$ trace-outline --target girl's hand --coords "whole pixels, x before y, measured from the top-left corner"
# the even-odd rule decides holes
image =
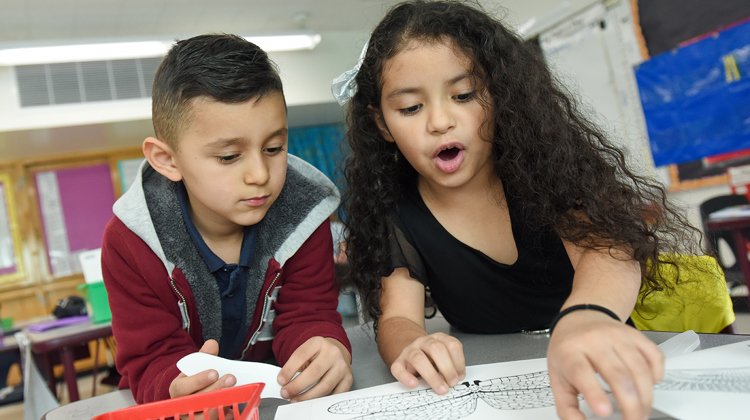
[[[352,385],[353,377],[350,362],[350,354],[343,344],[333,338],[313,337],[297,348],[279,373],[277,380],[282,385],[281,396],[294,402],[307,400],[327,395],[331,393],[335,394],[348,391]],[[301,373],[292,379],[297,372]]]
[[[181,372],[171,383],[169,389],[171,399],[200,392],[206,392],[231,387],[236,384],[236,379],[231,373],[219,378],[217,370],[210,369],[191,376],[187,376]],[[217,356],[219,351],[218,343],[214,340],[207,340],[199,351],[205,353]]]
[[[465,363],[462,345],[456,338],[442,333],[436,333],[417,338],[411,344],[404,348],[400,355],[391,365],[391,372],[398,381],[412,388],[418,385],[417,375],[421,376],[433,389],[437,393],[443,395],[448,393],[450,387],[457,385],[459,381],[465,378]]]
[[[586,418],[579,409],[577,397],[580,393],[598,417],[608,417],[614,409],[596,377],[597,372],[609,386],[625,420],[648,418],[653,400],[653,386],[662,379],[664,368],[664,356],[655,344],[635,329],[596,311],[575,311],[561,318],[554,330],[548,349],[548,369],[558,415],[563,420]]]

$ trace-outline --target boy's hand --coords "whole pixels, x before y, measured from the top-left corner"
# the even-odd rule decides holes
[[[579,408],[578,393],[582,395],[597,416],[608,417],[614,410],[596,376],[597,372],[609,386],[625,420],[648,418],[653,400],[653,386],[661,380],[664,372],[664,357],[658,347],[636,329],[613,320],[606,315],[593,311],[577,311],[562,318],[557,325],[551,338],[547,356],[550,381],[555,400],[558,416],[563,420],[585,418]]]
[[[450,387],[457,385],[459,381],[466,377],[465,362],[462,345],[458,339],[443,333],[437,333],[420,337],[404,348],[400,355],[391,365],[391,373],[400,382],[412,388],[419,384],[417,375],[421,376],[433,389],[437,393],[441,395],[448,393]]]
[[[323,396],[345,392],[349,390],[353,381],[349,352],[343,344],[333,338],[313,337],[297,348],[279,373],[277,380],[282,385],[281,396],[294,402],[307,400]],[[292,380],[292,378],[297,372],[301,373]],[[307,388],[311,388],[304,392]]]
[[[230,374],[225,375],[220,379],[216,370],[210,369],[191,376],[187,376],[181,372],[172,382],[169,389],[171,398],[179,397],[189,395],[200,392],[206,392],[231,387],[236,384],[236,378]],[[219,351],[218,343],[214,340],[207,340],[199,351],[205,353],[217,356]]]

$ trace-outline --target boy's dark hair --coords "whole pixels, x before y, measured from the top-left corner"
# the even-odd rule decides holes
[[[352,272],[352,280],[360,290],[365,308],[376,322],[380,313],[378,305],[381,277],[391,275],[388,220],[400,197],[417,175],[395,144],[384,140],[372,116],[372,107],[379,111],[385,63],[412,41],[432,43],[449,41],[453,49],[470,60],[472,72],[485,92],[483,104],[494,130],[491,159],[495,174],[502,180],[506,196],[520,204],[529,227],[545,231],[554,231],[562,238],[584,247],[596,249],[626,248],[641,266],[645,288],[654,291],[662,287],[657,271],[660,264],[672,264],[659,255],[695,248],[695,236],[701,233],[667,203],[663,188],[650,180],[635,174],[627,167],[623,153],[609,142],[598,128],[580,113],[572,95],[566,92],[550,73],[542,57],[514,33],[479,7],[466,2],[417,0],[398,4],[388,13],[373,31],[364,60],[356,77],[357,90],[349,105],[347,117],[350,152],[344,171],[347,183],[342,218],[348,227],[347,254]]]
[[[170,50],[160,65],[155,75],[152,92],[152,118],[156,137],[163,141],[176,150],[180,133],[189,123],[191,115],[190,110],[193,98],[203,97],[225,103],[241,103],[253,98],[260,100],[264,95],[274,92],[283,93],[282,83],[275,65],[260,47],[236,35],[224,34],[209,34],[178,41]]]

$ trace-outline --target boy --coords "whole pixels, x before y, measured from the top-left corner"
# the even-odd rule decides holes
[[[338,313],[329,217],[340,201],[337,189],[322,173],[287,152],[286,107],[279,75],[263,50],[234,35],[203,35],[178,42],[165,57],[154,78],[152,114],[156,138],[146,138],[142,147],[146,159],[135,182],[114,206],[115,216],[106,227],[102,249],[103,274],[113,315],[112,326],[118,345],[116,365],[122,376],[120,388],[130,387],[138,404],[233,386],[237,381],[231,374],[219,379],[215,369],[188,377],[178,371],[175,363],[187,354],[199,351],[234,359],[259,361],[274,356],[283,367],[278,379],[283,386],[281,396],[297,401],[349,390],[352,382],[350,346]]]

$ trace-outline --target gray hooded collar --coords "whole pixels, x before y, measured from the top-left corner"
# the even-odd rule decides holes
[[[183,220],[177,198],[176,184],[157,172],[144,160],[132,185],[114,205],[113,212],[125,225],[145,242],[160,259],[171,277],[176,266],[182,271],[191,287],[202,326],[204,339],[213,338],[219,340],[221,332],[220,302],[218,286],[190,237]],[[264,280],[269,260],[273,257],[282,267],[285,263],[338,206],[340,198],[337,188],[327,177],[311,165],[292,155],[288,155],[288,164],[285,184],[281,193],[262,221],[258,223],[258,233],[255,252],[248,275],[247,292],[247,328],[252,321],[258,296]]]

